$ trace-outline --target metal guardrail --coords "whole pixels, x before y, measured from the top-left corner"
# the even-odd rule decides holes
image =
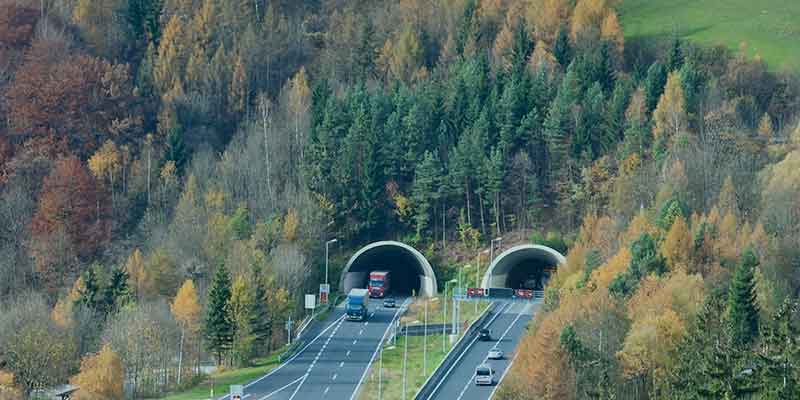
[[[437,385],[444,377],[450,366],[454,364],[457,359],[463,352],[477,332],[483,324],[488,316],[491,315],[499,303],[493,302],[484,311],[479,318],[475,320],[469,328],[465,331],[463,336],[458,341],[451,349],[433,373],[427,379],[417,392],[414,398],[417,400],[423,400],[429,398],[435,389]]]

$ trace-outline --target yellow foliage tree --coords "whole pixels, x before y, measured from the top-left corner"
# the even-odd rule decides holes
[[[615,255],[602,265],[593,271],[591,277],[589,286],[590,286],[602,293],[607,293],[608,287],[617,275],[625,271],[628,267],[631,261],[631,254],[626,245],[626,247],[621,248]]]
[[[553,44],[560,27],[567,24],[571,9],[570,0],[544,0],[542,1],[533,1],[529,2],[530,6],[526,15],[528,22],[527,26],[535,28],[534,36],[538,39],[542,40],[549,44]]]
[[[618,20],[618,17],[616,12],[612,10],[607,13],[602,23],[601,30],[601,38],[615,44],[617,51],[621,54],[624,50],[624,37],[622,29]]]
[[[184,344],[188,335],[190,339],[194,339],[201,327],[201,308],[193,281],[190,279],[185,281],[177,293],[173,302],[170,307],[172,313],[179,325],[181,330],[181,335],[179,347],[178,370],[179,372],[177,380],[179,386],[184,372],[183,360],[184,352]]]
[[[284,240],[288,242],[292,242],[296,240],[299,223],[299,219],[296,211],[292,207],[288,211],[284,221],[283,230],[283,236]]]
[[[579,0],[576,5],[573,12],[571,28],[571,36],[573,40],[577,40],[585,36],[589,38],[596,38],[600,33],[602,24],[608,11],[605,0]]]
[[[660,248],[662,254],[666,259],[669,266],[673,269],[681,266],[686,267],[692,250],[692,239],[688,224],[683,217],[678,216],[674,221],[668,232],[666,237]]]
[[[738,213],[738,204],[736,196],[736,193],[731,176],[727,176],[725,179],[719,194],[717,206],[721,213],[725,213],[732,212],[734,215]]]
[[[173,15],[165,27],[160,40],[158,50],[158,55],[153,72],[155,85],[159,89],[161,93],[165,93],[172,88],[176,80],[180,82],[187,56],[186,45],[187,41],[185,37],[186,35],[183,28],[184,24],[179,15]]]
[[[680,73],[677,70],[669,73],[666,85],[653,114],[654,125],[653,132],[655,137],[657,138],[663,135],[668,138],[685,131],[687,127],[687,116],[685,111],[686,105]]]
[[[2,370],[0,370],[0,399],[4,400],[19,399],[23,398],[22,393],[15,385],[15,376],[13,373]]]
[[[663,313],[646,315],[641,319],[635,321],[625,339],[622,350],[617,354],[626,375],[632,377],[644,376],[650,373],[654,374],[656,379],[663,378],[665,373],[676,358],[673,356],[685,333],[685,324],[673,310],[667,309]]]
[[[101,348],[100,352],[94,355],[89,355],[83,358],[79,374],[75,376],[71,379],[71,383],[80,387],[73,397],[77,400],[120,400],[124,398],[124,390],[123,390],[125,379],[124,368],[120,358],[112,349],[110,345],[106,344]]]
[[[768,142],[773,138],[774,134],[774,130],[771,118],[768,113],[764,113],[761,119],[759,124],[758,131],[759,137]]]
[[[82,277],[80,277],[74,282],[73,286],[67,296],[58,300],[51,312],[51,319],[60,327],[64,329],[69,329],[74,325],[73,312],[74,304],[80,297],[83,290],[85,290],[85,285]]]
[[[107,179],[113,191],[114,185],[114,177],[117,176],[121,168],[121,155],[116,145],[111,140],[107,140],[90,158],[88,161],[89,168],[98,180],[103,181]]]
[[[145,261],[141,251],[137,247],[127,259],[125,269],[128,274],[130,279],[137,294],[140,298],[145,297],[154,296],[156,292],[154,285],[152,274],[147,269],[145,265]]]

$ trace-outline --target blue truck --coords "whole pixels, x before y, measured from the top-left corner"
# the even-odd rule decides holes
[[[346,318],[349,320],[363,321],[367,319],[368,313],[369,293],[367,289],[351,289],[348,295],[346,305]]]

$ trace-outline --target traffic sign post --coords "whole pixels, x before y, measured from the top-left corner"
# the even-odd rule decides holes
[[[306,294],[305,297],[305,309],[312,310],[314,310],[316,306],[316,296],[312,294]]]
[[[327,304],[330,290],[330,285],[328,284],[320,284],[319,295],[319,303],[322,304]]]

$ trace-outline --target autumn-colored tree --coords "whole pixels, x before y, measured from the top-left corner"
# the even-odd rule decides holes
[[[308,121],[307,114],[311,105],[311,93],[305,68],[303,66],[288,83],[287,94],[288,107],[292,120],[294,132],[294,140],[291,152],[299,154],[301,163],[303,160],[303,150],[306,140],[303,133],[306,129],[304,125]]]
[[[124,392],[125,372],[120,358],[114,351],[109,344],[105,344],[97,354],[85,356],[81,362],[80,373],[71,379],[71,383],[78,386],[78,391],[74,393],[74,398],[78,400],[120,400],[124,398]]]
[[[164,248],[158,248],[149,257],[146,266],[148,273],[152,273],[152,280],[153,288],[157,294],[166,297],[172,297],[180,284],[180,277],[177,265]]]
[[[731,177],[730,175],[725,178],[719,194],[717,205],[718,209],[723,213],[731,212],[735,215],[737,215],[739,211],[736,191]]]
[[[9,112],[11,132],[24,138],[54,135],[59,138],[65,138],[73,152],[81,156],[88,156],[101,143],[110,137],[127,139],[138,132],[143,119],[138,113],[138,99],[133,92],[133,84],[127,65],[115,65],[100,59],[71,52],[63,43],[38,40],[26,54],[25,59],[8,90],[6,98]]]
[[[122,22],[117,16],[121,14],[124,2],[117,0],[78,0],[74,7],[72,20],[79,29],[85,41],[100,54],[113,56],[121,52],[120,46],[123,42]]]
[[[289,209],[286,216],[284,220],[283,229],[283,236],[284,240],[288,242],[292,242],[296,240],[298,231],[299,222],[299,218],[295,209]]]
[[[680,73],[677,70],[669,73],[664,91],[653,114],[654,126],[653,133],[656,138],[663,136],[667,138],[686,131],[687,126],[687,120],[685,99],[682,86]]]
[[[408,25],[394,40],[387,39],[379,57],[378,63],[381,67],[388,78],[392,78],[406,82],[410,82],[420,74],[420,70],[423,66],[423,49],[417,32]]]
[[[530,2],[530,7],[527,14],[528,26],[535,29],[535,37],[540,40],[552,45],[555,41],[556,36],[558,31],[562,25],[566,24],[571,10],[570,1],[566,0],[545,0],[543,1]]]
[[[136,293],[141,298],[155,296],[156,292],[153,274],[147,268],[142,252],[137,247],[130,255],[127,260],[125,266],[125,270]]]
[[[634,322],[626,338],[622,349],[618,354],[626,375],[633,377],[640,377],[652,374],[659,379],[663,378],[666,371],[675,360],[673,353],[682,340],[686,330],[685,324],[674,311],[669,309],[659,314],[650,314]]]
[[[51,318],[56,325],[63,329],[72,329],[74,325],[74,320],[73,315],[75,303],[79,301],[81,293],[85,291],[85,285],[82,277],[79,277],[75,282],[68,295],[58,300],[51,313]]]
[[[256,301],[254,288],[245,275],[238,275],[234,281],[231,290],[231,296],[229,304],[229,310],[230,318],[234,326],[234,334],[232,347],[234,360],[240,365],[248,365],[255,351],[255,336],[252,330],[251,323],[254,317],[252,313]]]
[[[758,130],[759,137],[767,142],[768,142],[773,138],[774,134],[774,130],[772,122],[772,119],[768,113],[764,113],[759,123]]]
[[[158,54],[153,73],[154,83],[162,94],[173,88],[175,81],[181,81],[181,75],[188,57],[188,50],[186,47],[186,33],[184,30],[184,23],[179,15],[173,15],[170,19],[165,28],[160,41],[158,49]]]
[[[231,95],[231,99],[229,103],[230,107],[230,112],[237,115],[241,115],[246,109],[249,99],[248,77],[244,62],[241,56],[237,55],[234,62],[230,91]]]
[[[64,252],[55,252],[56,248],[68,249],[81,258],[91,257],[110,237],[110,222],[103,205],[105,196],[89,172],[77,158],[69,157],[57,161],[54,169],[44,180],[37,211],[31,223],[31,230],[34,238],[43,245],[33,248],[33,255],[37,263],[37,270],[45,286],[54,288],[60,286],[64,278],[75,271],[63,269],[65,265],[60,265]],[[60,237],[63,241],[54,241]]]
[[[171,306],[172,313],[181,328],[181,335],[179,348],[178,369],[178,375],[177,382],[180,386],[182,376],[184,372],[183,358],[184,354],[184,345],[188,335],[190,342],[193,342],[197,334],[201,328],[201,308],[196,290],[192,280],[186,280],[178,291]]]
[[[607,9],[606,0],[578,0],[573,11],[571,26],[571,36],[574,42],[583,39],[593,39],[599,36],[606,15],[608,11]]]
[[[613,11],[609,11],[603,20],[600,32],[602,39],[612,42],[616,47],[617,53],[622,54],[624,47],[624,36],[622,28],[618,20],[617,12]]]
[[[686,266],[692,251],[692,239],[688,225],[683,217],[677,217],[673,222],[665,239],[661,245],[660,251],[666,259],[668,263],[673,269],[679,266]]]
[[[36,24],[41,14],[38,10],[17,2],[6,2],[0,6],[0,55],[4,55],[8,56],[7,61],[12,56],[11,50],[18,51],[28,46],[34,37]]]

